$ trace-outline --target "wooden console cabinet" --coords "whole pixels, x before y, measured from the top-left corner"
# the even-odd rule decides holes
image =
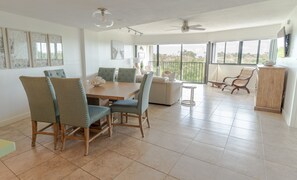
[[[255,97],[255,105],[254,109],[256,110],[273,112],[280,113],[283,99],[284,88],[285,78],[286,68],[281,66],[268,66],[258,65],[257,70],[258,75],[257,80],[256,90]]]

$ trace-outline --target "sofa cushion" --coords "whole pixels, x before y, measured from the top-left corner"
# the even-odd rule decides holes
[[[159,77],[155,76],[154,78],[153,76],[153,81],[151,82],[159,82],[164,83],[168,81],[170,79],[167,77]]]
[[[154,76],[153,79],[152,83],[153,82],[164,83],[168,82],[169,78],[167,77],[162,77]],[[143,75],[136,75],[136,82],[140,83],[142,81]]]

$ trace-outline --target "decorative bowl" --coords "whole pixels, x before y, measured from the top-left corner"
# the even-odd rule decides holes
[[[91,80],[90,84],[94,86],[94,87],[98,87],[107,82],[102,78],[103,77],[97,76],[95,78]]]

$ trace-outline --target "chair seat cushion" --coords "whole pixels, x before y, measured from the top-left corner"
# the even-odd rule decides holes
[[[132,106],[136,107],[138,102],[137,100],[129,99],[127,100],[119,100],[113,103],[114,106]]]
[[[113,103],[111,107],[111,111],[114,112],[122,112],[133,113],[138,114],[137,106],[138,102],[137,100],[127,99],[129,100],[119,100]]]
[[[109,107],[105,107],[99,106],[88,105],[89,114],[90,118],[90,125],[95,122],[107,115],[110,114],[110,109]]]

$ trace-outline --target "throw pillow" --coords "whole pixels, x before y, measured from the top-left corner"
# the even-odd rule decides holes
[[[162,77],[168,77],[169,79],[169,81],[175,81],[175,72],[166,71],[162,73]]]

